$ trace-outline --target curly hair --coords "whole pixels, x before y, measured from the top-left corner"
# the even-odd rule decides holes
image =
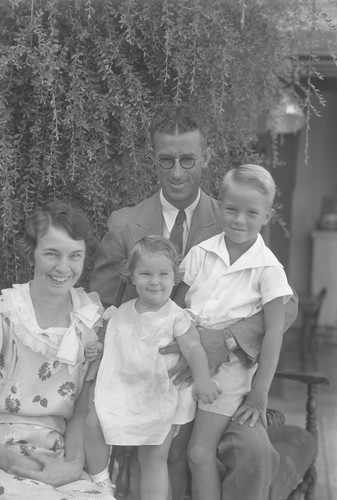
[[[26,223],[25,233],[19,241],[19,245],[21,252],[31,265],[34,261],[34,252],[38,244],[39,239],[45,236],[51,226],[63,230],[68,236],[74,240],[84,240],[86,247],[86,262],[88,256],[93,254],[97,246],[97,239],[93,236],[89,220],[82,210],[74,207],[66,201],[60,200],[45,204],[42,208],[35,211],[28,219]]]
[[[171,242],[171,241],[164,237],[153,235],[148,235],[140,238],[135,244],[132,249],[129,257],[125,263],[121,276],[123,280],[129,283],[132,283],[133,274],[140,256],[145,253],[152,254],[161,254],[166,256],[172,263],[175,279],[176,280],[178,279],[179,265],[181,261],[181,257],[178,253],[176,247]]]

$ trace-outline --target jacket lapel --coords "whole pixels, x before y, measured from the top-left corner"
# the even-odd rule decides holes
[[[143,203],[142,209],[139,212],[132,225],[132,234],[134,241],[136,241],[145,234],[148,235],[152,234],[159,235],[163,235],[163,218],[161,205],[160,201],[159,192],[158,192]]]

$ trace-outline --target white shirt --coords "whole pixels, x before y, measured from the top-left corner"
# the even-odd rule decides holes
[[[160,199],[162,207],[163,218],[165,223],[163,229],[163,237],[169,238],[177,216],[179,210],[166,200],[161,189],[160,194]],[[198,194],[198,195],[195,201],[190,205],[184,209],[186,216],[183,226],[183,254],[185,249],[190,227],[193,214],[196,207],[200,199],[200,188]]]
[[[286,302],[292,294],[292,290],[289,285],[282,265],[271,251],[265,244],[260,234],[253,245],[236,261],[231,266],[223,232],[193,247],[188,253],[182,262],[181,267],[184,271],[184,281],[190,288],[185,297],[186,305],[191,311],[199,324],[206,328],[220,329],[242,318],[246,318],[261,310],[264,304],[278,297],[283,297]]]

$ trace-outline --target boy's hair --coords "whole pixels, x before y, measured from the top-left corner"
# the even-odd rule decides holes
[[[204,139],[205,145],[206,145],[208,138],[207,118],[198,108],[188,103],[181,104],[177,105],[172,103],[165,103],[155,114],[152,120],[150,128],[152,142],[153,141],[153,137],[156,132],[162,132],[174,135],[199,130]]]
[[[172,263],[175,280],[177,280],[178,276],[179,265],[181,261],[181,257],[179,255],[175,246],[171,242],[171,241],[164,237],[153,235],[147,235],[139,239],[132,248],[130,255],[125,264],[121,276],[122,280],[132,283],[132,279],[135,268],[140,257],[143,253],[154,254],[164,254]]]
[[[270,202],[270,206],[272,206],[276,192],[276,185],[274,180],[268,170],[261,166],[253,164],[245,164],[228,171],[224,176],[221,187],[221,201],[223,201],[224,196],[229,186],[233,183],[248,185],[265,195],[266,195]]]
[[[93,252],[96,247],[97,242],[96,238],[92,235],[91,225],[87,217],[82,210],[75,208],[65,201],[60,200],[48,203],[36,211],[27,219],[25,232],[19,243],[20,249],[29,263],[34,263],[34,252],[38,244],[39,239],[45,236],[51,226],[63,230],[71,238],[75,240],[84,240],[86,247],[86,254]]]

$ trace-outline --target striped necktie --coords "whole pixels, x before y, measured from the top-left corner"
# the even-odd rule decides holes
[[[174,226],[173,227],[170,236],[170,241],[174,244],[177,249],[179,254],[182,255],[183,253],[183,224],[186,218],[186,215],[184,210],[180,210],[177,215]]]

